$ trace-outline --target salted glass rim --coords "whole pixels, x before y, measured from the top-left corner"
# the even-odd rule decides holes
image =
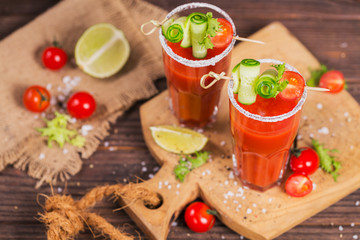
[[[222,53],[215,56],[209,59],[205,60],[190,60],[182,57],[174,53],[170,47],[166,43],[165,37],[163,36],[161,28],[159,30],[159,38],[162,46],[166,53],[175,60],[187,66],[192,67],[204,67],[214,65],[230,53],[236,41],[237,40],[233,39],[226,49]],[[192,3],[184,4],[177,7],[167,14],[166,19],[168,19],[172,16],[179,12],[189,9],[200,8],[200,7],[212,9],[213,10],[220,14],[227,19],[230,23],[233,29],[233,36],[236,36],[236,29],[234,23],[228,14],[217,6],[208,3],[194,2]]]
[[[275,122],[282,121],[292,116],[298,112],[302,107],[305,101],[307,96],[307,92],[306,88],[305,88],[301,98],[295,107],[290,111],[284,114],[276,116],[270,116],[266,117],[248,112],[239,105],[234,97],[233,88],[233,82],[234,81],[230,80],[228,86],[228,92],[229,98],[232,104],[239,112],[243,114],[247,117],[256,120],[264,122]],[[278,60],[272,59],[260,59],[259,62],[264,63],[283,64],[283,62]],[[286,68],[291,71],[294,71],[300,74],[298,70],[294,67],[286,63],[285,64]]]

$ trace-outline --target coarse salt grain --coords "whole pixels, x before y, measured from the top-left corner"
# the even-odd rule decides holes
[[[327,127],[323,127],[319,129],[318,128],[318,133],[323,134],[329,134],[329,129]]]
[[[297,140],[301,140],[302,139],[302,135],[298,134],[297,136]]]
[[[170,185],[168,185],[168,189],[171,189],[173,187]]]
[[[67,154],[69,152],[68,149],[64,148],[63,150],[63,154]]]
[[[141,164],[143,166],[145,166],[146,162],[145,164],[145,161],[142,161]]]
[[[53,84],[49,83],[46,85],[46,89],[50,91],[52,87],[52,85]]]
[[[356,201],[355,204],[355,206],[359,206],[360,205],[360,201]]]
[[[253,207],[257,207],[257,204],[255,203],[253,203]]]
[[[107,147],[109,146],[109,142],[105,141],[107,142],[104,142],[104,146]]]
[[[226,141],[221,141],[220,144],[220,146],[225,146],[226,145]]]
[[[227,202],[227,200],[224,200],[223,203],[226,204]]]
[[[234,175],[232,171],[229,173],[229,179],[234,179]]]
[[[164,181],[164,185],[168,186],[167,185],[170,183],[168,181]]]
[[[39,156],[39,159],[44,159],[45,158],[45,154],[43,153],[42,152]]]
[[[346,111],[344,114],[345,117],[348,117],[349,115],[348,111],[347,113]]]
[[[303,116],[303,120],[307,120],[309,118],[307,116]]]
[[[115,151],[116,148],[114,147],[109,147],[109,151]]]
[[[60,193],[64,190],[60,187],[57,188],[58,192],[59,193]]]
[[[227,180],[223,183],[226,185],[230,184],[229,183],[229,181]]]
[[[310,133],[309,136],[310,138],[314,138],[314,134],[312,133]]]
[[[358,239],[358,235],[353,235],[353,239]]]
[[[317,107],[320,111],[323,107],[324,106],[320,103],[319,104],[318,102]]]
[[[180,184],[179,183],[175,186],[178,188],[180,188]]]
[[[39,115],[34,115],[34,119],[38,119],[39,117]]]
[[[246,211],[247,214],[251,214],[252,213],[252,209],[248,208]]]
[[[175,221],[171,223],[171,227],[172,225],[173,227],[178,225],[179,224]]]
[[[151,180],[154,176],[153,174],[149,174],[148,176]]]
[[[264,214],[268,211],[264,208],[263,207],[262,211]]]
[[[270,199],[269,197],[268,202],[271,203],[273,199],[271,197]]]
[[[225,239],[225,236],[221,235],[221,239]]]
[[[75,123],[77,122],[77,119],[73,117],[74,118],[70,118],[69,122],[74,124]]]
[[[339,227],[339,231],[343,231],[344,230],[343,226],[340,225]]]
[[[154,167],[153,170],[155,172],[157,172],[159,169],[159,167]]]
[[[355,226],[355,223],[351,223],[350,226],[353,227]]]
[[[142,172],[147,172],[147,167],[142,167],[142,171],[141,169]]]
[[[81,131],[80,129],[82,135],[85,136],[89,134],[87,133],[95,128],[91,125],[89,124],[85,124],[81,127]]]

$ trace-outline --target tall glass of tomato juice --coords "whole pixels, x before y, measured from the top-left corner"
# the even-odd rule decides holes
[[[240,179],[244,185],[256,190],[264,191],[272,187],[280,182],[285,171],[289,157],[291,145],[297,133],[301,114],[301,110],[307,95],[306,88],[300,99],[288,100],[284,100],[279,97],[269,99],[265,99],[258,96],[256,102],[251,105],[243,105],[238,102],[236,94],[233,93],[233,84],[231,80],[228,87],[229,103],[230,125],[231,132],[233,139],[233,160],[235,173]],[[282,62],[270,59],[259,60],[260,63],[269,62],[273,64],[281,64]],[[296,69],[287,64],[286,65],[287,70],[298,72]]]
[[[203,75],[207,74],[211,71],[219,73],[228,71],[230,66],[231,56],[231,51],[236,40],[232,40],[229,45],[222,48],[209,49],[206,58],[200,60],[193,57],[191,48],[184,48],[180,47],[180,43],[173,43],[166,41],[160,29],[159,36],[163,51],[163,60],[168,89],[170,96],[170,107],[180,123],[190,127],[202,128],[210,122],[214,121],[217,113],[221,90],[224,83],[220,81],[208,89],[203,89],[200,85],[200,80]],[[185,16],[192,12],[201,12],[205,13],[211,11],[216,18],[223,18],[230,22],[235,36],[235,25],[229,15],[219,8],[213,5],[205,3],[188,3],[180,6],[171,11],[167,16],[167,19],[174,15]],[[209,77],[206,83],[210,83],[213,79]]]

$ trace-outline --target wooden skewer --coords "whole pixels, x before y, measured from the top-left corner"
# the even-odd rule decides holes
[[[237,36],[234,36],[233,39],[243,41],[251,42],[261,44],[265,44],[264,42],[257,40],[250,39]]]
[[[326,88],[316,87],[305,86],[306,89],[312,91],[326,92],[330,91],[330,90]]]

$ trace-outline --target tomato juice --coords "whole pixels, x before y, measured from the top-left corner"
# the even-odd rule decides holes
[[[181,123],[193,127],[203,127],[208,123],[212,121],[215,116],[220,97],[221,90],[224,83],[223,81],[219,81],[209,89],[203,89],[200,85],[200,80],[203,75],[207,74],[211,71],[218,73],[228,70],[230,65],[230,53],[213,66],[195,67],[187,66],[175,60],[163,50],[163,59],[168,88],[170,93],[172,110]],[[193,57],[191,48],[184,48],[180,47],[180,43],[173,43],[167,42],[168,45],[174,53],[182,57],[191,60],[198,61],[200,60]],[[201,60],[207,60],[223,52],[225,48],[209,49],[206,58]],[[209,83],[214,79],[209,77],[206,81]]]
[[[232,93],[232,88],[229,83],[230,110],[229,108],[230,118],[231,133],[233,137],[233,152],[234,170],[241,180],[243,184],[257,190],[264,191],[279,183],[284,173],[293,141],[297,134],[301,113],[301,108],[306,96],[306,90],[300,98],[290,100],[279,97],[268,99],[263,98],[258,95],[255,103],[250,105],[243,105],[237,101],[237,94]]]

